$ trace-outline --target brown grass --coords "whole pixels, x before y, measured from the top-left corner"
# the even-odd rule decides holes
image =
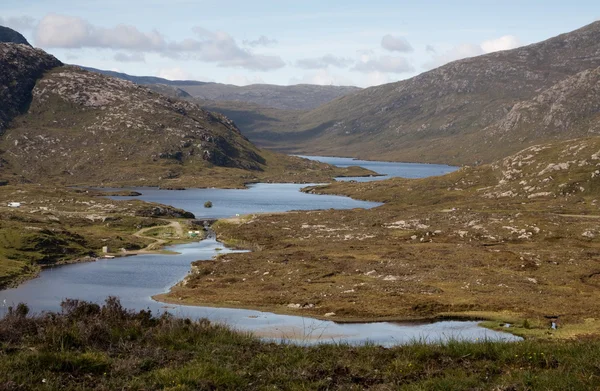
[[[195,262],[196,272],[161,299],[193,304],[206,304],[253,308],[318,317],[334,312],[333,320],[414,319],[459,316],[493,319],[499,323],[515,319],[539,326],[534,333],[523,328],[519,333],[544,336],[549,326],[545,316],[560,315],[565,336],[599,333],[600,323],[596,318],[600,308],[600,244],[596,238],[597,221],[588,215],[598,214],[593,191],[582,195],[529,199],[521,197],[484,198],[480,189],[497,183],[497,173],[488,166],[459,172],[442,177],[419,180],[397,180],[359,184],[338,183],[311,191],[350,195],[357,198],[388,202],[383,206],[372,210],[322,211],[253,216],[249,219],[218,222],[215,227],[220,239],[228,243],[243,243],[255,250],[250,253],[223,255],[212,261]]]

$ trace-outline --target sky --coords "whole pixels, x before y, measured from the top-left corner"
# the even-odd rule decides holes
[[[0,24],[18,30],[35,46],[44,49],[66,63],[117,71],[135,75],[157,76],[169,79],[188,79],[242,85],[261,83],[285,85],[305,83],[327,85],[352,85],[367,87],[406,79],[454,60],[527,45],[576,29],[600,19],[600,0],[545,1],[531,0],[476,1],[294,0],[263,1],[209,0],[2,0],[0,7]]]

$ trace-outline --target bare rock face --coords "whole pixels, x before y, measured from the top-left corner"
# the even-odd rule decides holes
[[[0,43],[0,133],[5,128],[9,121],[17,115],[27,110],[27,108],[31,100],[31,92],[36,82],[46,71],[62,65],[57,59],[41,50],[22,44]]]

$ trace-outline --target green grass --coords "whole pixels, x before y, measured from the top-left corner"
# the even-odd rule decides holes
[[[332,344],[309,347],[262,342],[246,333],[235,332],[228,328],[205,320],[194,322],[165,315],[157,317],[145,311],[135,312],[124,310],[117,299],[109,298],[103,306],[72,300],[64,302],[62,313],[30,316],[22,305],[0,320],[0,389],[97,390],[127,389],[134,390],[284,389],[288,390],[337,389],[341,390],[362,389],[453,390],[474,389],[523,390],[568,390],[595,389],[600,387],[600,340],[596,339],[551,342],[527,341],[516,343],[483,342],[471,343],[453,341],[443,344],[427,345],[419,342],[389,349],[371,345],[355,347],[342,344]]]
[[[154,242],[151,238],[137,237],[132,234],[142,229],[156,227],[152,230],[158,237],[168,232],[174,235],[163,238],[170,242],[176,232],[170,228],[163,227],[171,218],[179,216],[186,212],[167,206],[147,203],[138,200],[126,201],[115,201],[98,197],[96,192],[79,189],[57,188],[35,185],[25,185],[13,186],[0,186],[0,289],[12,286],[36,275],[41,267],[92,259],[102,253],[102,247],[108,246],[111,251],[119,252],[123,249],[136,251]],[[21,208],[12,209],[4,206],[15,198],[24,203]]]

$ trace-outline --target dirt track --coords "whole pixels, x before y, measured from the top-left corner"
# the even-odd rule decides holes
[[[165,245],[169,241],[163,239],[156,238],[144,235],[145,232],[158,228],[164,228],[171,227],[175,229],[176,234],[178,238],[184,238],[184,231],[182,225],[177,221],[173,221],[168,224],[163,226],[156,226],[144,228],[140,230],[133,234],[135,237],[154,240],[154,242],[150,244],[145,248],[141,250],[127,251],[127,254],[142,254],[155,253],[159,252],[161,247]]]

